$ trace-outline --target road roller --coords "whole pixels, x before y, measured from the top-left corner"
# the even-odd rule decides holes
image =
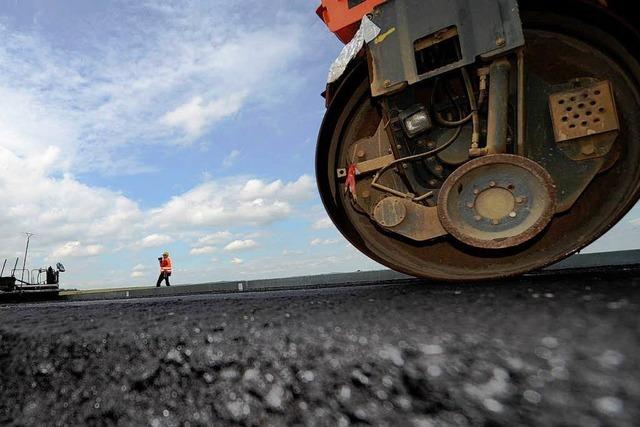
[[[634,206],[640,194],[640,18],[631,2],[608,0],[323,0],[316,13],[345,46],[330,68],[324,95],[327,109],[319,133],[316,155],[316,178],[323,204],[336,227],[359,251],[389,268],[421,278],[451,281],[477,281],[520,275],[558,261],[587,246],[613,226]]]

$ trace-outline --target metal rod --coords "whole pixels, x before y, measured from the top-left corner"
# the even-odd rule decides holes
[[[15,277],[15,271],[16,271],[19,260],[19,257],[17,257],[15,262],[11,277]]]
[[[5,259],[3,265],[2,269],[0,273],[0,277],[2,277],[4,272],[5,267],[7,262],[7,259]]]
[[[526,110],[525,95],[526,81],[525,68],[524,49],[520,49],[517,54],[518,60],[518,68],[517,113],[517,149],[516,154],[523,156],[525,155],[525,143],[526,121]]]
[[[505,153],[507,146],[508,122],[509,81],[511,65],[506,58],[495,60],[490,68],[489,109],[487,127],[487,150],[488,154],[492,154]]]
[[[29,244],[30,238],[33,234],[34,233],[27,233],[29,232],[25,233],[27,236],[26,246],[25,251],[25,255],[23,261],[23,266],[22,270],[21,281],[25,280],[24,279],[24,272],[26,267],[26,263],[28,251]]]
[[[378,183],[378,181],[384,173],[397,164],[407,162],[413,161],[424,158],[433,156],[446,149],[454,143],[461,134],[462,126],[459,126],[449,140],[442,145],[432,150],[422,153],[394,160],[395,161],[389,163],[377,171],[370,184],[373,188],[390,193],[399,197],[410,198],[415,197],[390,188]]]

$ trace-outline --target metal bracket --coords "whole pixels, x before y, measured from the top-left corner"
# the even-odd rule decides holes
[[[448,234],[442,226],[439,220],[437,207],[429,207],[398,197],[391,196],[383,199],[376,205],[373,211],[373,220],[380,226],[389,231],[403,236],[415,241],[428,241]]]

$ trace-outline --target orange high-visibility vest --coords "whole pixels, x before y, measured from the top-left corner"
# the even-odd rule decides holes
[[[172,271],[172,262],[170,257],[168,257],[162,259],[160,264],[161,270],[162,272],[166,272],[171,273]]]

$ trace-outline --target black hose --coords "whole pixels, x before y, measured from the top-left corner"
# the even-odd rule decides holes
[[[454,135],[444,144],[432,150],[415,155],[397,159],[381,168],[375,175],[371,183],[371,186],[380,190],[394,194],[398,192],[397,191],[377,183],[380,177],[392,167],[400,163],[410,162],[424,158],[433,156],[449,148],[457,139],[459,137],[462,130],[462,126],[459,126],[454,133]]]

